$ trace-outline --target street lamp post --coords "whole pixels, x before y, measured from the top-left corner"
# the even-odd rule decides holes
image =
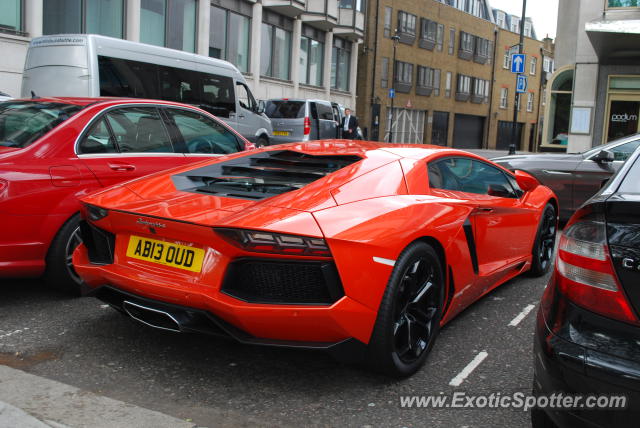
[[[389,143],[393,142],[393,124],[394,106],[395,92],[396,70],[396,49],[400,38],[398,35],[398,30],[396,29],[393,36],[391,38],[393,42],[393,48],[392,71],[392,81],[391,88],[393,92],[393,96],[391,98],[391,108],[389,126]]]
[[[514,110],[510,145],[508,154],[512,155],[516,153],[516,133],[518,113],[519,102],[520,98],[520,94],[518,91],[518,83],[520,74],[516,74],[516,78],[514,106]],[[526,17],[526,0],[523,0],[523,5],[521,18],[520,23],[519,45],[518,54],[524,53],[524,29]],[[523,71],[526,73],[526,64]]]

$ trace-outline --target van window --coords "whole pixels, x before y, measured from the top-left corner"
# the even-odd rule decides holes
[[[198,113],[185,110],[173,109],[166,109],[170,115],[183,138],[188,153],[228,154],[236,152],[240,150],[238,140],[234,134],[222,125],[207,117]]]
[[[100,56],[98,58],[99,68],[100,96],[109,96],[159,99],[195,105],[220,117],[229,117],[230,112],[235,112],[235,102],[233,84],[233,79],[229,77],[179,68],[164,66],[143,62]]]
[[[107,119],[113,133],[120,152],[149,152],[160,153],[175,152],[163,121],[156,108],[150,107],[129,107],[113,110],[106,114]]]
[[[256,111],[256,102],[253,96],[250,91],[246,85],[240,82],[236,82],[236,88],[238,101],[241,107],[248,110],[252,111]]]
[[[317,107],[317,111],[318,113],[319,119],[326,120],[334,120],[332,108],[328,105],[321,103],[315,103]]]
[[[303,101],[270,100],[266,102],[265,114],[270,118],[279,118],[286,119],[303,118],[305,114],[305,102]]]

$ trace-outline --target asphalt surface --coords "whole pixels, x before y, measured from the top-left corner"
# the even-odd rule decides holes
[[[532,341],[537,304],[548,279],[522,276],[503,285],[476,303],[443,328],[425,367],[410,379],[395,381],[355,367],[338,364],[326,354],[241,345],[227,340],[195,335],[182,335],[156,330],[130,320],[93,298],[72,298],[48,289],[38,280],[0,280],[0,364],[64,383],[87,391],[163,413],[203,426],[293,426],[487,427],[524,427],[530,425],[528,412],[512,409],[407,409],[400,406],[401,395],[449,395],[459,390],[469,394],[530,392],[532,383]],[[448,384],[483,350],[487,357],[456,388]],[[508,324],[530,304],[536,305],[516,327]]]

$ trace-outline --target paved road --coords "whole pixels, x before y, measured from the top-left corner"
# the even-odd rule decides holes
[[[162,332],[137,324],[91,298],[70,298],[45,288],[38,281],[0,280],[0,363],[102,395],[193,422],[201,426],[296,426],[487,427],[524,427],[529,425],[529,414],[521,410],[403,409],[399,405],[401,395],[450,394],[457,390],[471,394],[529,392],[532,379],[532,342],[535,308],[515,327],[508,324],[529,305],[537,304],[547,279],[520,277],[502,286],[468,309],[443,329],[426,366],[409,380],[395,381],[355,368],[338,364],[324,354],[239,345],[222,339]],[[448,384],[483,350],[488,356],[456,388]]]

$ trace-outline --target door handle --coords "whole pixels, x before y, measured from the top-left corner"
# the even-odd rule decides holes
[[[493,208],[487,207],[476,207],[475,210],[477,212],[482,212],[486,213],[493,212],[494,210]]]
[[[243,119],[245,116],[241,114],[237,116],[239,117],[237,118]]]
[[[112,170],[117,171],[131,171],[135,170],[135,166],[127,164],[117,164],[109,163],[108,165]]]

